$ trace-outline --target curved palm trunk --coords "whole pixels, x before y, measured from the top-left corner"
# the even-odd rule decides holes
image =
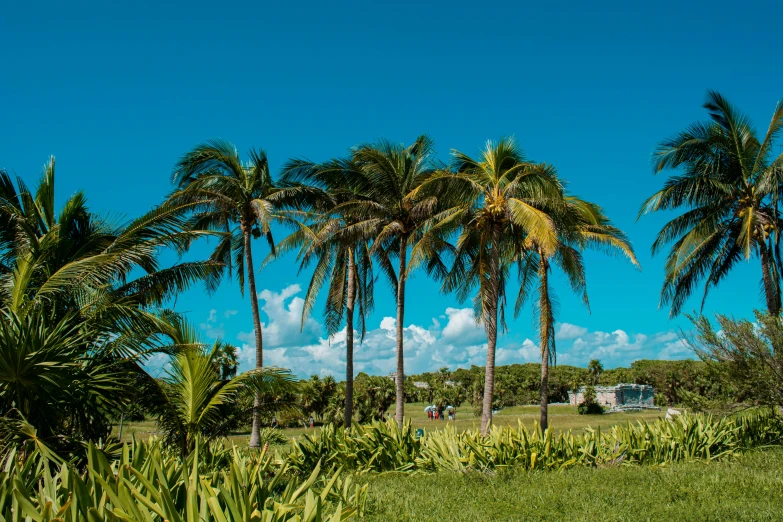
[[[404,307],[407,255],[407,237],[403,236],[400,240],[399,259],[399,269],[397,293],[397,308],[396,331],[397,350],[396,357],[397,368],[396,371],[396,402],[395,415],[397,423],[401,428],[403,424],[404,408],[404,364],[403,341]]]
[[[246,262],[245,260],[253,317],[255,338],[256,344],[256,368],[263,368],[263,348],[262,329],[259,311],[251,246],[251,237],[249,227],[242,226]],[[260,413],[261,399],[260,394],[256,393],[254,400],[251,435],[249,445],[252,449],[260,447]]]
[[[492,251],[490,261],[490,288],[484,316],[485,329],[488,341],[483,402],[482,407],[482,421],[481,428],[482,434],[486,434],[492,423],[492,407],[494,392],[495,358],[497,335],[497,327],[499,292],[499,252],[500,232],[499,228],[495,227],[492,238]]]
[[[540,425],[542,430],[548,429],[548,402],[549,346],[549,341],[551,313],[550,314],[551,305],[548,288],[548,264],[546,258],[539,252],[540,257],[539,274],[540,281],[539,302],[539,310],[540,316],[539,321],[541,348],[541,374],[540,397]]]
[[[770,315],[779,316],[781,308],[779,290],[777,285],[775,276],[772,269],[772,262],[767,245],[762,243],[759,248],[762,267],[762,275],[766,301],[767,308]]]
[[[347,299],[346,306],[347,310],[346,323],[346,389],[345,402],[344,425],[346,429],[351,427],[352,422],[353,402],[353,382],[354,378],[353,361],[353,352],[354,334],[353,325],[356,290],[355,282],[356,278],[354,258],[354,254],[352,249],[348,249],[347,294]]]

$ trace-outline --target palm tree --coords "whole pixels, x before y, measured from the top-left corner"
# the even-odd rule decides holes
[[[90,212],[82,192],[70,197],[59,211],[55,206],[55,160],[51,158],[34,193],[19,179],[15,185],[6,172],[0,170],[0,313],[4,327],[0,330],[0,405],[3,414],[22,415],[42,437],[53,437],[57,441],[70,439],[93,440],[108,437],[112,416],[132,399],[134,376],[141,371],[140,365],[152,352],[172,353],[177,348],[166,340],[176,316],[161,308],[168,299],[200,280],[212,281],[220,266],[213,262],[179,263],[167,268],[160,267],[160,251],[172,247],[176,249],[201,234],[186,230],[188,205],[164,205],[128,222],[116,223]]]
[[[525,241],[534,241],[545,252],[553,251],[557,242],[554,224],[546,210],[562,198],[562,186],[550,167],[529,162],[512,138],[505,138],[496,143],[488,142],[479,159],[474,159],[458,151],[452,151],[453,159],[451,169],[435,172],[422,187],[423,192],[448,194],[448,209],[438,214],[438,220],[427,231],[412,255],[416,259],[430,257],[425,249],[436,243],[438,237],[447,236],[460,227],[456,243],[455,261],[444,282],[444,291],[456,291],[459,300],[463,301],[478,287],[474,302],[477,317],[484,325],[487,336],[487,351],[482,412],[482,432],[486,433],[491,424],[495,377],[495,354],[499,324],[504,329],[505,288],[508,277],[508,267]]]
[[[560,200],[551,202],[549,214],[555,235],[555,244],[541,244],[534,235],[529,235],[524,239],[517,257],[521,283],[514,314],[518,314],[536,283],[538,287],[537,320],[539,328],[542,367],[540,393],[541,397],[540,424],[544,431],[548,426],[548,394],[549,364],[555,362],[556,352],[554,328],[555,314],[553,305],[554,297],[548,278],[553,264],[559,267],[568,280],[573,291],[580,295],[584,304],[589,308],[585,272],[581,253],[584,249],[594,247],[609,253],[619,253],[627,257],[635,266],[639,266],[630,243],[622,231],[613,226],[598,206],[572,196],[564,195]]]
[[[247,276],[253,320],[256,346],[256,368],[263,368],[263,338],[259,310],[252,251],[251,239],[265,236],[271,250],[275,249],[271,228],[273,221],[284,219],[276,212],[275,197],[279,192],[270,175],[267,157],[264,151],[250,149],[248,163],[241,162],[237,149],[231,143],[221,140],[211,140],[197,146],[183,156],[174,169],[173,177],[177,190],[169,197],[170,201],[197,205],[192,222],[193,230],[207,230],[223,234],[210,259],[221,262],[230,277],[235,273],[243,296]],[[260,447],[260,420],[258,412],[253,413],[250,447]],[[255,398],[256,408],[260,406],[260,395]]]
[[[216,369],[216,373],[220,376],[220,380],[229,380],[235,377],[237,373],[239,363],[237,355],[238,353],[238,348],[231,344],[219,340],[215,342],[215,350],[214,361]]]
[[[604,369],[599,359],[591,359],[587,367],[588,374],[590,375],[593,386],[594,385],[598,384],[600,377],[604,370]]]
[[[324,313],[327,332],[330,337],[338,332],[345,316],[346,340],[346,382],[343,426],[350,428],[353,416],[353,393],[354,317],[357,303],[360,335],[362,340],[366,332],[366,317],[372,309],[374,282],[369,244],[366,239],[345,232],[359,220],[339,211],[339,206],[361,197],[357,190],[357,166],[348,160],[334,160],[321,164],[303,160],[292,160],[283,169],[282,182],[291,185],[286,190],[289,197],[299,209],[306,208],[309,212],[299,224],[297,229],[277,246],[278,256],[297,247],[301,271],[315,261],[315,268],[304,299],[302,326],[311,312],[317,297],[324,285],[329,285]]]
[[[767,133],[760,139],[748,118],[717,92],[709,91],[704,105],[710,116],[710,121],[694,123],[678,134],[660,143],[654,155],[654,173],[669,169],[681,169],[680,174],[670,177],[663,188],[645,201],[640,209],[639,216],[657,211],[683,209],[683,213],[665,224],[652,246],[653,255],[671,243],[665,267],[665,277],[660,300],[660,305],[670,305],[670,316],[676,316],[697,285],[704,279],[704,289],[701,304],[702,309],[709,290],[720,282],[740,260],[758,255],[761,263],[762,281],[767,309],[772,315],[779,315],[781,307],[780,284],[780,222],[778,204],[780,199],[783,175],[783,154],[775,156],[773,143],[783,127],[783,100],[777,103]]]
[[[351,171],[352,185],[360,196],[337,206],[334,210],[348,217],[353,223],[340,234],[350,238],[360,238],[373,243],[371,251],[396,294],[396,420],[402,427],[404,412],[404,351],[403,342],[404,326],[405,286],[408,275],[417,265],[408,266],[408,250],[422,238],[424,230],[431,224],[437,215],[438,199],[435,195],[424,195],[417,190],[422,183],[431,173],[434,150],[431,140],[426,136],[421,136],[409,147],[382,140],[376,143],[361,145],[353,150],[351,162],[354,166]],[[433,249],[421,248],[432,255],[427,256],[425,267],[429,273],[446,274],[445,265]],[[398,263],[396,271],[391,262],[395,257]]]
[[[273,367],[257,368],[226,380],[221,380],[214,370],[219,347],[217,343],[207,352],[201,346],[183,350],[172,358],[170,368],[162,383],[155,379],[148,379],[145,388],[145,400],[158,415],[157,421],[164,433],[168,443],[179,448],[184,458],[195,449],[197,439],[208,441],[225,436],[245,417],[245,412],[236,406],[244,396],[263,395],[277,396],[290,393],[296,389],[295,379],[289,371]],[[254,411],[264,405],[257,405],[254,400]]]

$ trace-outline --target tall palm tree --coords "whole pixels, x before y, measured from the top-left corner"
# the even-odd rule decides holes
[[[558,244],[553,220],[547,212],[562,196],[562,186],[550,167],[529,162],[512,138],[504,138],[496,143],[489,141],[477,160],[458,151],[452,151],[453,159],[451,168],[433,173],[422,187],[421,192],[447,194],[449,208],[439,213],[438,219],[426,232],[419,248],[415,248],[412,256],[417,259],[430,256],[425,250],[436,243],[436,238],[446,236],[459,229],[454,263],[444,282],[444,291],[456,291],[459,300],[463,301],[478,287],[474,302],[477,317],[484,325],[488,342],[482,413],[482,432],[486,433],[491,424],[495,377],[495,353],[499,326],[504,327],[505,290],[508,277],[508,269],[524,241],[535,242],[545,252],[553,252]]]
[[[374,283],[369,245],[367,239],[355,234],[347,234],[346,230],[359,220],[339,211],[339,206],[361,197],[356,184],[362,178],[356,174],[358,167],[349,160],[334,160],[321,164],[303,160],[291,160],[283,169],[282,182],[289,184],[288,195],[298,208],[306,208],[308,212],[295,231],[277,246],[278,255],[297,248],[301,271],[315,261],[315,268],[305,296],[302,314],[302,326],[311,312],[317,297],[324,285],[328,286],[324,315],[327,332],[330,337],[338,333],[345,315],[346,339],[346,380],[344,414],[344,426],[349,429],[353,419],[354,349],[354,319],[357,303],[360,335],[362,340],[366,332],[366,317],[373,307],[373,291]]]
[[[540,424],[545,431],[548,426],[548,394],[549,364],[555,362],[556,354],[554,328],[555,320],[554,295],[550,286],[549,275],[553,264],[559,267],[568,280],[573,291],[580,295],[584,304],[589,308],[585,272],[581,252],[587,248],[598,248],[607,253],[618,253],[627,257],[635,266],[639,266],[630,243],[623,232],[612,225],[598,205],[565,194],[559,201],[554,201],[548,210],[555,235],[555,243],[548,245],[541,244],[534,235],[528,235],[521,244],[517,259],[521,283],[514,314],[519,313],[527,298],[532,294],[533,286],[537,283],[538,289],[537,318],[541,351]]]
[[[591,359],[587,367],[587,371],[590,376],[593,385],[597,385],[599,381],[600,377],[604,370],[604,369],[599,359]]]
[[[340,234],[372,241],[372,252],[381,270],[387,277],[396,295],[396,420],[402,427],[404,412],[404,348],[403,344],[404,324],[405,290],[408,275],[415,265],[408,266],[408,251],[422,238],[424,230],[430,225],[437,214],[438,198],[433,194],[425,195],[417,190],[422,183],[431,173],[434,150],[432,140],[423,135],[408,147],[383,140],[373,144],[361,145],[352,151],[354,185],[362,197],[338,205],[337,211],[355,221]],[[445,274],[445,266],[438,255],[429,255],[425,267],[430,273]],[[391,262],[395,257],[398,263],[396,271]]]
[[[259,311],[251,239],[263,236],[267,239],[271,251],[275,248],[271,228],[273,222],[282,218],[276,211],[274,199],[279,192],[271,177],[265,151],[250,149],[248,163],[241,162],[237,149],[230,143],[222,140],[211,140],[197,146],[182,157],[173,172],[174,185],[178,188],[170,197],[170,201],[197,204],[192,223],[193,230],[207,230],[223,234],[210,259],[221,262],[230,277],[235,273],[243,295],[247,276],[253,320],[256,346],[256,368],[263,368],[263,337]],[[250,442],[251,447],[260,447],[260,420],[258,412],[254,412]],[[261,399],[259,394],[254,400],[259,406]]]
[[[652,246],[653,255],[671,243],[665,267],[665,277],[660,300],[660,305],[670,305],[670,316],[677,315],[696,286],[704,279],[704,289],[701,304],[703,308],[709,290],[719,284],[739,261],[757,254],[761,263],[762,281],[767,310],[777,316],[781,309],[780,280],[780,229],[779,204],[783,183],[783,154],[776,155],[774,143],[783,127],[783,100],[777,103],[767,132],[761,139],[747,117],[717,92],[709,91],[704,106],[711,117],[708,121],[694,123],[678,134],[661,142],[655,152],[654,173],[669,169],[679,169],[680,173],[667,179],[665,187],[644,201],[638,216],[658,211],[683,209],[683,213],[665,224]]]

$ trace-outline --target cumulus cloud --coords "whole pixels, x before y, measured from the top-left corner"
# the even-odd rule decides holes
[[[567,323],[560,323],[555,335],[556,339],[562,339],[566,340],[570,339],[574,339],[586,334],[588,332],[587,328],[581,327],[573,324]]]
[[[308,318],[302,328],[301,315],[303,303],[301,286],[295,284],[278,291],[264,290],[257,295],[266,318],[264,324],[264,363],[289,368],[301,377],[316,374],[344,378],[346,329],[329,338],[324,337],[321,324],[313,317]],[[405,367],[408,374],[432,371],[444,366],[452,368],[485,365],[487,344],[483,327],[477,323],[472,308],[446,308],[445,312],[432,318],[429,325],[407,324],[403,329]],[[664,332],[655,334],[631,333],[619,328],[610,332],[596,331],[569,323],[558,323],[556,331],[558,363],[585,366],[590,359],[599,358],[606,367],[626,366],[635,360],[645,358],[675,359],[692,357],[691,351],[675,332]],[[380,319],[375,328],[369,328],[362,343],[355,332],[354,360],[355,371],[378,375],[388,374],[396,369],[396,319],[388,316]],[[540,361],[540,348],[534,339],[516,337],[513,333],[500,337],[496,351],[497,365]],[[249,369],[255,364],[255,341],[252,326],[239,334],[241,370]],[[206,323],[215,325],[219,314],[215,312]]]

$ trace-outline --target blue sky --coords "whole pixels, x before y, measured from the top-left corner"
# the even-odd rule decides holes
[[[181,3],[11,3],[0,14],[0,95],[3,124],[0,128],[0,165],[33,184],[49,154],[56,155],[59,199],[85,188],[93,210],[132,217],[160,202],[170,187],[170,169],[180,155],[199,142],[217,136],[233,141],[241,151],[253,146],[265,148],[275,169],[292,156],[321,160],[344,153],[350,146],[383,137],[407,143],[423,132],[432,136],[443,160],[452,148],[475,154],[486,140],[513,134],[531,159],[554,163],[574,193],[598,203],[631,238],[643,268],[640,273],[622,260],[589,253],[586,258],[592,313],[588,313],[557,278],[559,362],[581,364],[597,356],[610,368],[639,358],[689,358],[676,334],[690,323],[657,308],[664,259],[650,257],[649,246],[666,215],[635,219],[640,203],[664,182],[651,174],[650,155],[657,142],[705,115],[701,105],[706,89],[718,89],[749,114],[759,128],[765,128],[776,101],[783,96],[778,22],[783,12],[780,2],[691,2],[599,2],[525,2],[247,3]],[[419,273],[409,285],[405,322],[409,371],[484,364],[484,340],[467,308]],[[318,313],[299,331],[298,311],[308,274],[298,277],[290,260],[282,260],[259,274],[259,293],[267,329],[268,361],[293,368],[299,374],[331,372],[341,377],[341,340],[323,340]],[[252,328],[249,301],[228,281],[214,297],[195,289],[180,297],[175,305],[201,327],[207,340],[218,335],[243,347],[244,368],[252,361]],[[359,351],[359,370],[384,374],[392,368],[394,303],[391,293],[380,285],[367,339]],[[747,316],[760,305],[757,261],[742,265],[709,300],[705,311]],[[537,351],[530,310],[525,310],[500,341],[499,364],[535,360]],[[265,244],[255,242],[257,258],[267,255]]]

